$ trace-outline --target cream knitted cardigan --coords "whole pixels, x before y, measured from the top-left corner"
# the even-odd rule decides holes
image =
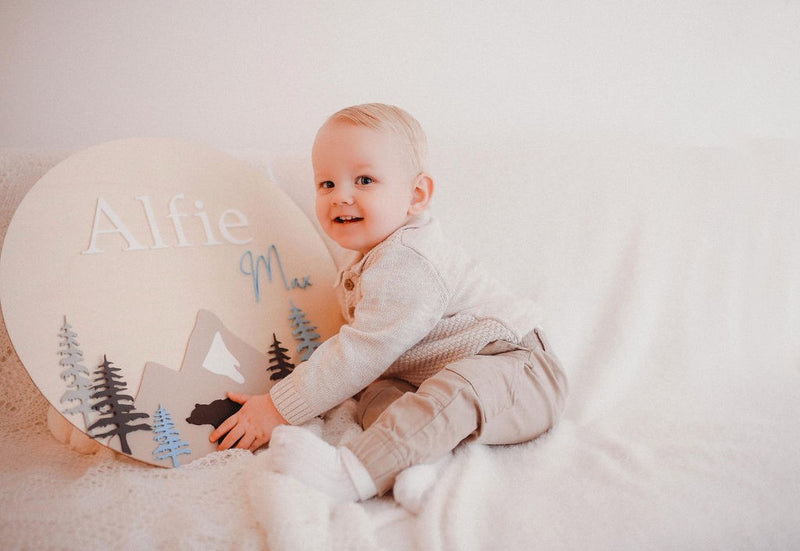
[[[299,364],[291,374],[272,387],[271,394],[277,409],[290,424],[300,424],[327,411],[358,392],[380,377],[396,377],[417,385],[453,361],[476,354],[490,342],[500,340],[517,343],[539,323],[538,310],[532,302],[509,295],[458,247],[445,239],[436,220],[427,212],[416,217],[339,274],[337,292],[346,322],[337,334],[323,343],[308,360]]]

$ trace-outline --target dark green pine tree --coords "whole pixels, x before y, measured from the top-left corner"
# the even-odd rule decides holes
[[[269,350],[270,361],[270,365],[267,370],[273,372],[270,377],[271,380],[276,380],[284,378],[292,372],[295,366],[290,361],[290,357],[287,355],[288,349],[281,346],[281,343],[273,332],[273,342]]]
[[[133,424],[136,419],[150,418],[148,414],[134,411],[134,400],[132,396],[122,393],[128,388],[120,373],[120,368],[113,367],[113,362],[108,361],[104,354],[104,361],[99,366],[94,382],[92,398],[95,402],[92,408],[101,413],[101,418],[89,427],[89,432],[102,428],[111,426],[112,428],[102,433],[90,434],[96,438],[110,437],[117,436],[120,441],[121,452],[132,454],[126,438],[129,433],[140,430],[151,430],[151,426],[145,423]]]
[[[59,332],[61,340],[59,353],[61,357],[59,364],[64,368],[60,375],[65,382],[68,390],[61,397],[60,402],[71,402],[75,405],[62,411],[62,413],[73,414],[82,414],[85,427],[89,427],[90,423],[92,384],[89,371],[83,364],[83,353],[77,340],[77,335],[64,317],[64,322]]]
[[[181,440],[179,431],[177,430],[168,410],[166,410],[160,405],[154,415],[153,424],[154,440],[160,445],[152,452],[157,460],[171,459],[173,467],[179,467],[178,456],[186,454],[191,455],[191,450],[188,442]]]
[[[291,308],[291,314],[289,318],[293,330],[292,334],[299,343],[296,351],[301,355],[301,360],[304,361],[308,359],[313,352],[320,344],[317,340],[321,337],[316,331],[317,327],[311,325],[306,318],[306,314],[299,308],[294,305],[290,300]]]

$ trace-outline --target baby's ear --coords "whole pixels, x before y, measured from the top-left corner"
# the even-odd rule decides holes
[[[421,173],[415,178],[414,185],[412,192],[412,198],[408,213],[410,215],[415,215],[424,211],[428,206],[432,198],[434,190],[434,183],[432,178],[426,173]]]

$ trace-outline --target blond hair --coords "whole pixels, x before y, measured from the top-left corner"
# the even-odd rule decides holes
[[[340,120],[349,122],[353,124],[391,133],[410,149],[413,165],[418,172],[425,172],[427,163],[427,141],[426,136],[420,124],[414,117],[404,110],[396,106],[379,103],[368,103],[347,107],[340,110],[329,117],[328,121]]]

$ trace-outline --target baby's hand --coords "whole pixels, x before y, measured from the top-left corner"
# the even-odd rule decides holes
[[[218,447],[219,450],[226,450],[235,445],[239,448],[255,451],[268,442],[275,427],[287,423],[275,407],[270,395],[251,395],[228,392],[227,397],[235,402],[242,404],[242,408],[223,422],[209,437],[210,442],[218,441],[222,436],[226,435]]]

